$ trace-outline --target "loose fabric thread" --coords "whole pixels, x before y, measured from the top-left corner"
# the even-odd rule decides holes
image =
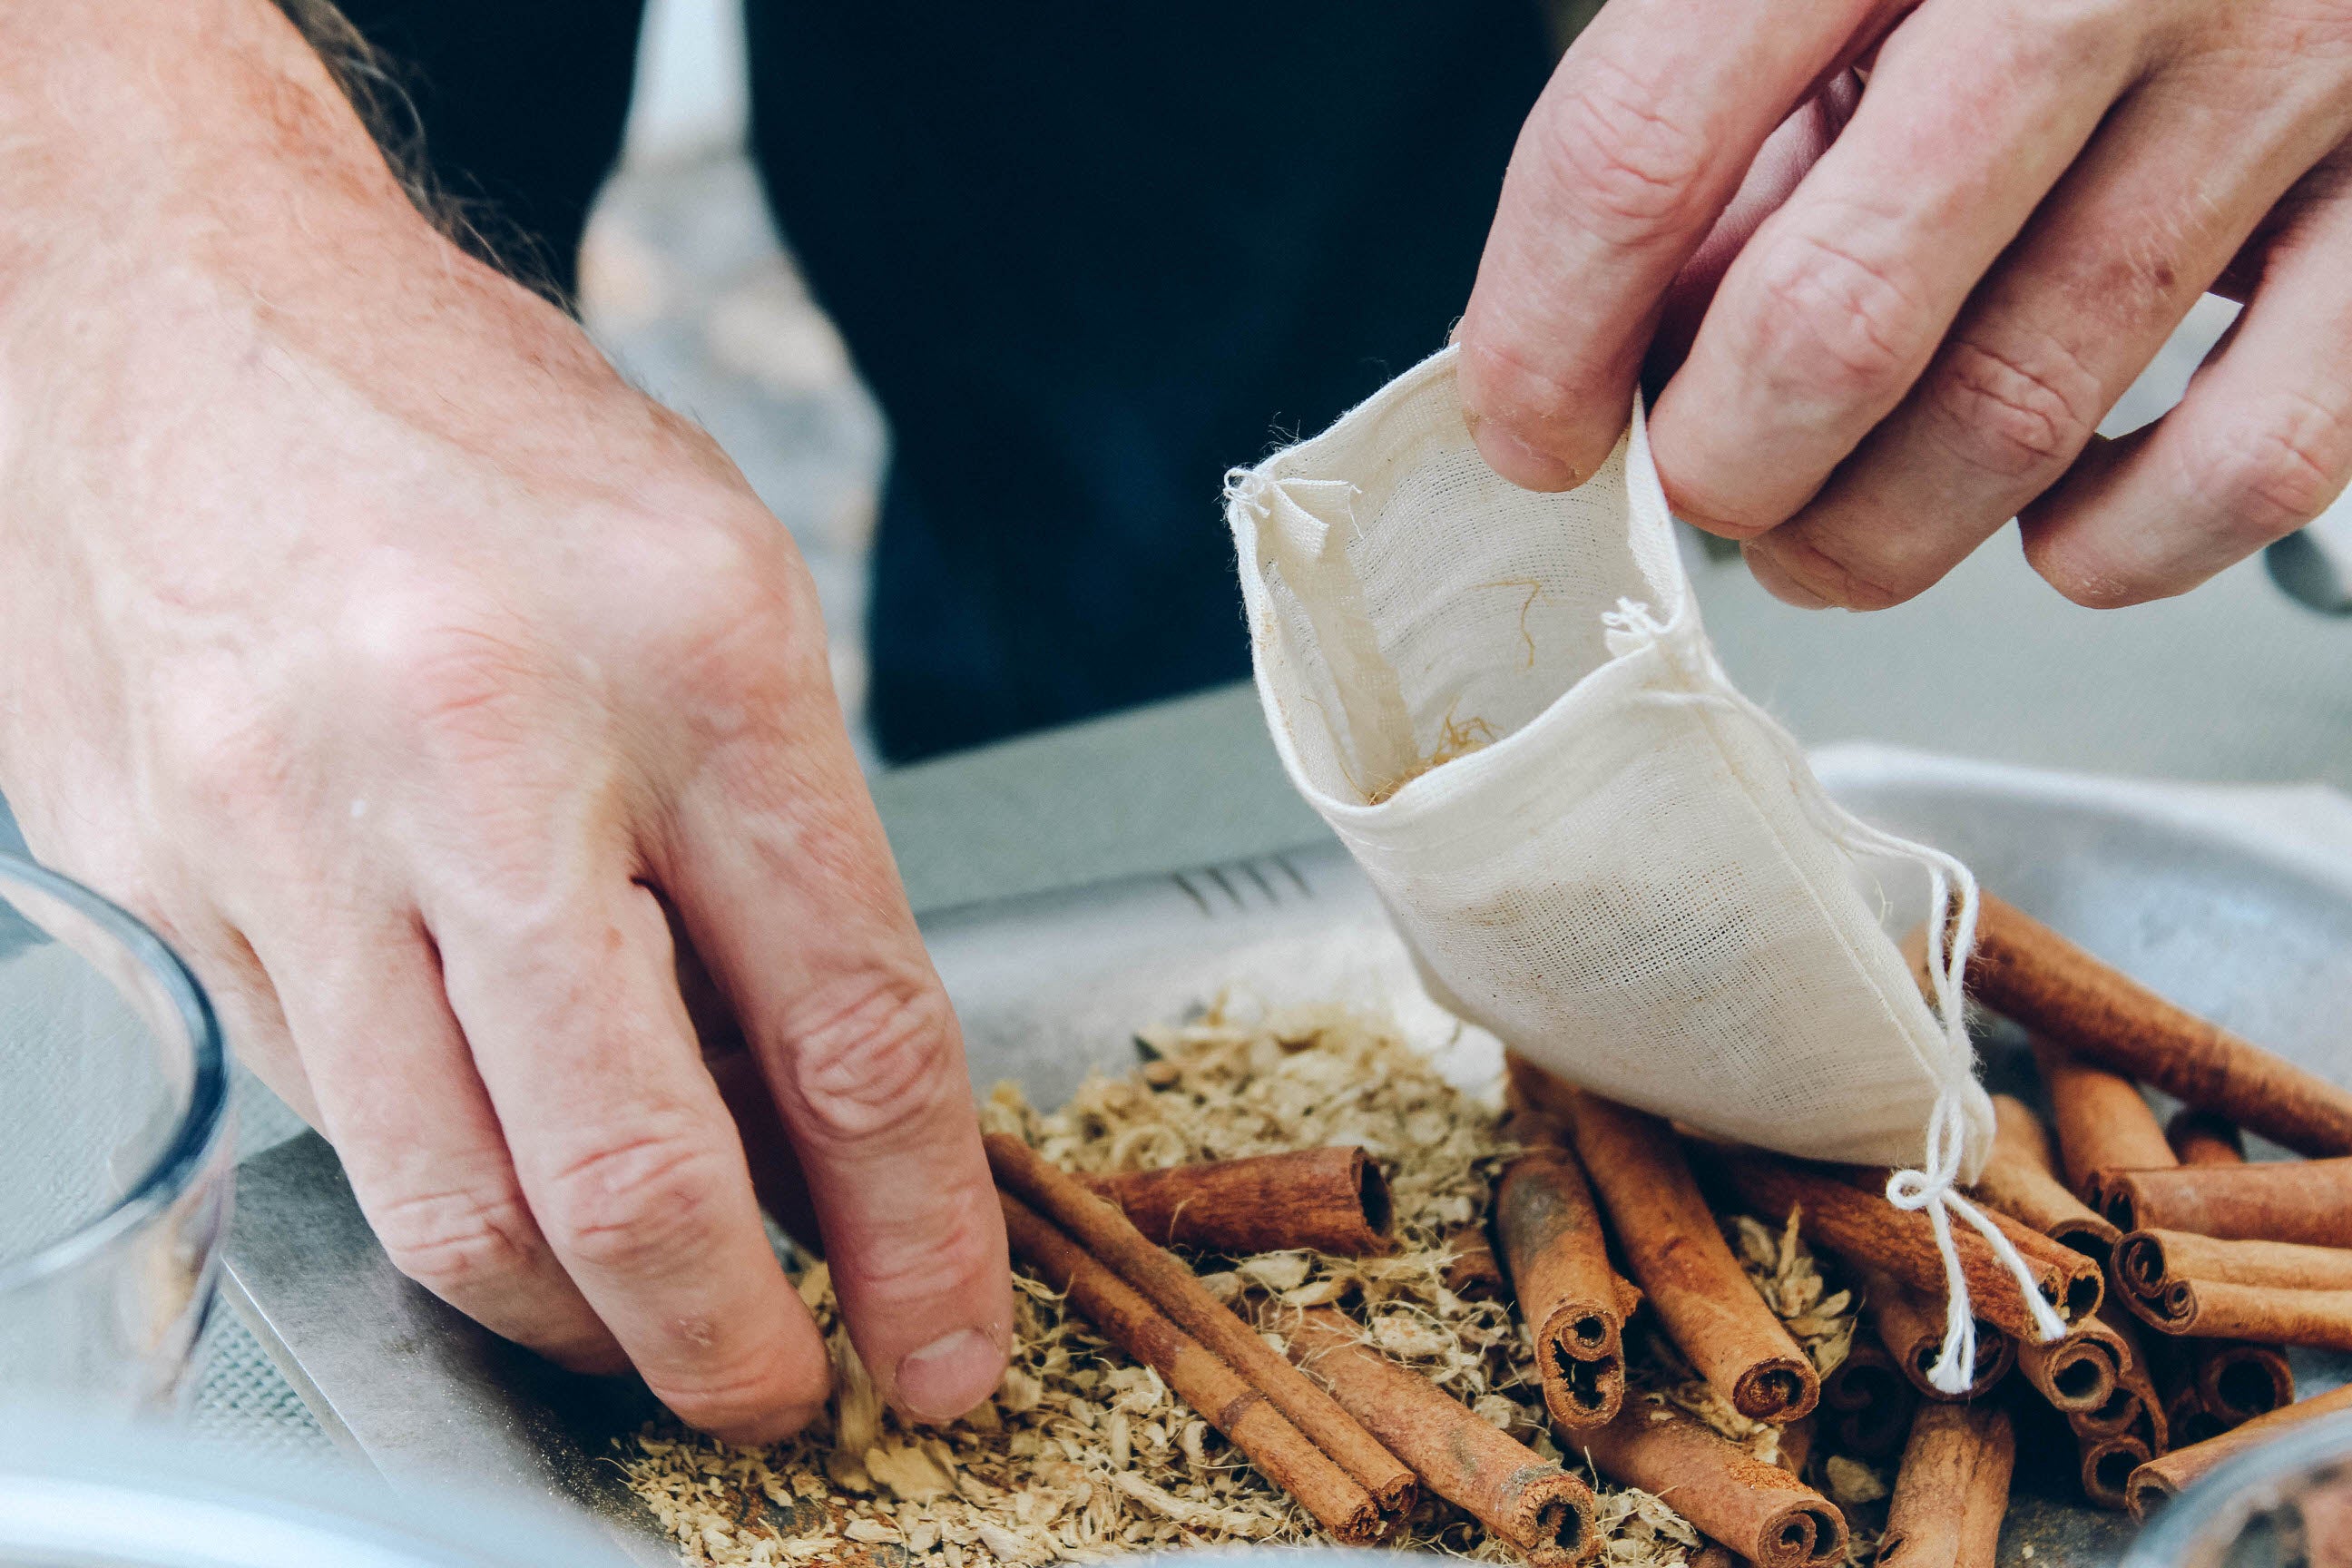
[[[2042,1342],[2063,1339],[2066,1325],[2043,1298],[2028,1264],[2004,1233],[1957,1189],[1966,1141],[1962,1095],[1966,1086],[1947,1077],[1931,1109],[1922,1167],[1891,1172],[1885,1189],[1886,1199],[1898,1209],[1927,1214],[1948,1284],[1947,1326],[1938,1358],[1927,1374],[1931,1384],[1946,1394],[1965,1394],[1973,1381],[1977,1350],[1977,1327],[1950,1219],[1955,1213],[1978,1231],[2015,1279]],[[1937,1022],[1951,1047],[1948,1059],[1967,1074],[1974,1055],[1966,1029],[1963,976],[1975,937],[1980,895],[1972,872],[1953,856],[1864,823],[1820,793],[1800,790],[1799,800],[1823,830],[1847,849],[1911,860],[1926,868],[1930,879],[1927,968]],[[1659,700],[1725,706],[1749,719],[1780,747],[1794,778],[1803,777],[1803,759],[1792,736],[1728,681],[1717,679],[1714,690],[1655,694]],[[1669,648],[1665,628],[1645,603],[1621,597],[1616,610],[1601,616],[1613,634]]]

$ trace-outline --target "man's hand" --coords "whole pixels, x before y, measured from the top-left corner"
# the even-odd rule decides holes
[[[769,1092],[732,1096],[757,1134],[781,1125],[800,1162],[854,1339],[882,1388],[914,1416],[950,1417],[984,1398],[1000,1376],[1012,1321],[1004,1246],[951,1011],[923,952],[830,690],[814,595],[786,535],[709,440],[624,384],[559,311],[458,252],[416,215],[321,67],[267,0],[135,0],[109,7],[0,6],[0,778],[37,852],[144,915],[194,961],[247,1061],[335,1142],[370,1221],[402,1269],[488,1326],[578,1368],[635,1367],[683,1418],[738,1440],[787,1434],[826,1397],[826,1352],[764,1240],[744,1146],[682,1000],[678,967],[715,981]]]
[[[1521,134],[1459,339],[1475,440],[1498,472],[1532,489],[1562,489],[1591,474],[1619,435],[1652,338],[1672,374],[1648,426],[1668,500],[1697,526],[1741,541],[1759,580],[1790,603],[1873,609],[1919,594],[2017,513],[2030,562],[2063,594],[2086,605],[2121,605],[2180,593],[2324,510],[2352,473],[2352,6],[2340,0],[1612,0],[1568,54]],[[2095,442],[2095,426],[2204,290],[2246,298],[2246,312],[2175,412],[2129,438]]]

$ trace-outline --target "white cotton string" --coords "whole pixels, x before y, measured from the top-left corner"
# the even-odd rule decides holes
[[[1976,1356],[1975,1321],[1950,1219],[1956,1213],[1982,1237],[2014,1279],[2040,1339],[2045,1343],[2063,1337],[2066,1325],[2042,1296],[2032,1271],[2009,1238],[1957,1189],[1966,1144],[1961,1097],[1974,1056],[1966,1027],[1964,977],[1977,931],[1980,890],[1966,865],[1945,852],[1876,828],[1843,810],[1819,790],[1797,789],[1800,804],[1833,841],[1851,850],[1913,860],[1928,874],[1927,971],[1937,1020],[1950,1047],[1947,1057],[1959,1080],[1946,1077],[1931,1111],[1922,1168],[1891,1172],[1885,1189],[1888,1201],[1898,1208],[1927,1215],[1947,1282],[1947,1328],[1939,1356],[1928,1375],[1932,1385],[1947,1394],[1964,1394],[1973,1379]],[[1726,706],[1749,719],[1779,745],[1794,780],[1807,776],[1802,751],[1784,728],[1725,679],[1708,682],[1716,689],[1657,695],[1663,700]],[[1666,628],[1645,604],[1624,597],[1601,621],[1612,631],[1655,642],[1673,658],[1694,652],[1712,663],[1706,648],[1680,649],[1665,638]]]

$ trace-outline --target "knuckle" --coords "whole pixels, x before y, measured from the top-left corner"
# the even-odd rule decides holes
[[[1551,99],[1545,112],[1529,121],[1529,132],[1538,138],[1539,166],[1550,172],[1561,193],[1603,241],[1632,245],[1693,228],[1704,216],[1704,188],[1709,160],[1707,139],[1699,128],[1685,123],[1661,105],[1666,95],[1639,73],[1604,55],[1596,55]]]
[[[1776,376],[1832,395],[1890,401],[1906,386],[1927,346],[1923,340],[1929,318],[1891,267],[1816,235],[1797,231],[1769,244],[1759,259],[1759,348]]]
[[[942,992],[926,977],[887,973],[866,975],[814,1002],[789,1023],[789,1083],[816,1136],[841,1143],[889,1140],[914,1131],[929,1120],[950,1095],[963,1094],[954,1018]]]
[[[372,1206],[371,1224],[389,1257],[404,1276],[446,1297],[465,1292],[467,1287],[522,1272],[530,1267],[537,1238],[536,1227],[519,1193],[509,1186],[438,1190],[401,1194]]]
[[[1805,587],[1847,609],[1865,611],[1890,608],[1915,596],[1929,584],[1906,582],[1897,577],[1886,563],[1857,560],[1846,550],[1830,548],[1801,529],[1785,528],[1766,533],[1745,548],[1768,552],[1779,566]]]
[[[638,1134],[602,1143],[555,1170],[534,1195],[534,1206],[551,1242],[561,1253],[589,1266],[624,1275],[637,1274],[706,1241],[723,1184],[719,1150],[682,1127]]]
[[[264,710],[207,693],[204,686],[182,683],[163,704],[159,716],[160,746],[185,798],[206,816],[230,822],[249,823],[284,801],[294,788],[298,752],[286,728]]]
[[[2200,442],[2189,459],[2189,472],[2221,526],[2252,547],[2291,532],[2324,511],[2344,489],[2347,469],[2352,469],[2352,428],[2341,412],[2307,398],[2283,399],[2260,414],[2215,429]]]
[[[421,743],[444,761],[468,763],[488,755],[504,755],[527,744],[546,680],[546,668],[520,621],[471,612],[425,592],[412,590],[374,594],[352,636],[369,696],[396,725],[404,742]]]
[[[2047,340],[2034,353],[2007,354],[1975,342],[1954,341],[1925,389],[1933,425],[1943,443],[1959,461],[2004,479],[2021,479],[2055,471],[2079,454],[2095,426],[2100,387],[2097,377],[2065,346]]]

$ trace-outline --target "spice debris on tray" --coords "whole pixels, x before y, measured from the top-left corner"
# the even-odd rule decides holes
[[[1311,1514],[1267,1482],[1155,1373],[1112,1345],[1055,1294],[1018,1268],[1013,1363],[993,1402],[947,1427],[906,1426],[881,1405],[843,1330],[824,1264],[805,1264],[797,1278],[835,1355],[837,1393],[829,1413],[798,1438],[762,1449],[729,1447],[673,1426],[637,1436],[621,1461],[635,1489],[695,1563],[803,1563],[902,1552],[956,1568],[990,1562],[1032,1563],[1218,1542],[1308,1543],[1324,1538]],[[1040,1115],[1010,1086],[998,1086],[981,1110],[987,1131],[1021,1137],[1051,1163],[1091,1175],[1335,1146],[1361,1148],[1384,1170],[1395,1236],[1385,1254],[1349,1258],[1298,1249],[1237,1257],[1189,1253],[1210,1293],[1269,1327],[1307,1309],[1339,1307],[1370,1346],[1442,1389],[1479,1420],[1591,1479],[1549,1433],[1533,1358],[1505,1295],[1447,1288],[1474,1251],[1508,1144],[1498,1110],[1456,1089],[1385,1021],[1336,1005],[1260,1013],[1228,1007],[1139,1037],[1150,1058],[1127,1077],[1091,1079],[1062,1110]],[[1856,1327],[1852,1296],[1832,1289],[1792,1229],[1739,1217],[1729,1235],[1762,1302],[1789,1326],[1822,1373],[1836,1367]],[[1780,1458],[1784,1429],[1748,1420],[1696,1377],[1663,1337],[1636,1330],[1629,1363],[1641,1399],[1672,1402],[1769,1463]],[[1626,1568],[1672,1568],[1699,1548],[1696,1531],[1651,1492],[1596,1486],[1595,1536],[1609,1563]],[[1525,1555],[1457,1509],[1427,1496],[1390,1542],[1507,1562]],[[1887,1479],[1859,1462],[1836,1467],[1855,1500],[1885,1495]]]
[[[1127,1078],[1090,1079],[1061,1111],[1041,1115],[1003,1087],[982,1109],[1020,1275],[1013,1363],[994,1400],[947,1428],[904,1428],[882,1407],[841,1326],[822,1262],[797,1273],[837,1363],[829,1415],[793,1441],[756,1451],[648,1427],[617,1462],[692,1563],[1045,1563],[1191,1544],[1377,1541],[1538,1567],[1754,1568],[1990,1568],[2025,1420],[2044,1405],[2072,1437],[2087,1500],[2142,1516],[2226,1458],[2352,1401],[2352,1388],[2298,1400],[2284,1345],[2352,1346],[2352,1094],[2179,1009],[1990,897],[1967,975],[1970,997],[2031,1030],[2049,1118],[2001,1096],[1997,1140],[1974,1194],[2067,1331],[2040,1344],[2021,1275],[1972,1232],[1953,1237],[1978,1319],[1975,1362],[1943,1373],[1943,1266],[1927,1216],[1886,1205],[1875,1174],[1720,1146],[1583,1093],[1514,1058],[1507,1110],[1458,1092],[1389,1025],[1336,1006],[1258,1012],[1226,1005],[1139,1037],[1150,1058]],[[2240,1127],[2311,1158],[2248,1164]],[[2158,1123],[2140,1080],[2185,1101],[2169,1129]]]

